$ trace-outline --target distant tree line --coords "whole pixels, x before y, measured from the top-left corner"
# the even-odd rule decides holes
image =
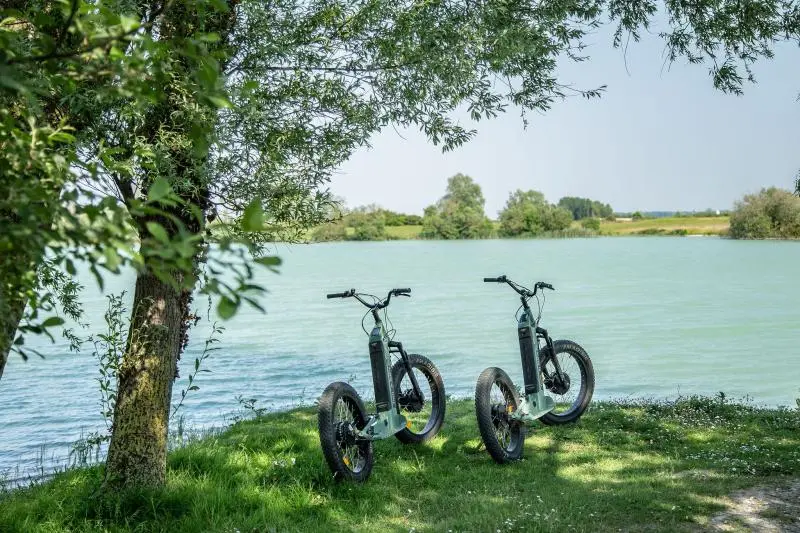
[[[386,231],[386,226],[420,226],[424,218],[418,215],[400,213],[385,209],[375,205],[359,206],[351,210],[340,206],[336,209],[331,211],[330,221],[314,229],[311,236],[312,240],[317,242],[351,240],[359,241],[380,240],[386,240],[390,238]]]
[[[570,228],[575,220],[580,221],[580,228],[573,231],[582,234],[592,234],[600,230],[600,218],[613,218],[613,210],[610,205],[586,198],[568,197],[561,198],[557,204],[550,204],[541,192],[533,190],[512,192],[499,215],[497,223],[493,223],[485,214],[485,200],[481,188],[471,177],[459,173],[449,178],[445,193],[436,203],[425,208],[423,216],[398,213],[373,205],[360,207],[350,210],[342,209],[331,214],[330,222],[316,228],[310,237],[315,241],[366,240],[385,240],[390,238],[386,230],[387,226],[422,225],[420,239],[478,239],[496,237],[533,237],[561,232]]]
[[[578,220],[586,218],[613,218],[614,212],[610,205],[606,204],[586,198],[572,197],[563,197],[558,201],[558,206],[570,211],[573,219]]]

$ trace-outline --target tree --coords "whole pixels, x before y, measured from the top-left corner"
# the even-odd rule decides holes
[[[613,215],[613,210],[610,205],[591,200],[587,198],[569,197],[563,197],[558,201],[558,206],[566,209],[570,211],[574,220],[580,220],[589,217],[595,217],[606,218]]]
[[[800,238],[800,198],[785,190],[772,187],[767,189],[763,189],[757,194],[745,195],[743,199],[736,203],[730,217],[730,236],[737,239],[790,238]]]
[[[505,206],[499,215],[500,227],[499,233],[505,237],[534,237],[546,231],[556,231],[568,228],[573,220],[570,212],[565,209],[547,203],[545,197],[541,192],[533,190],[526,191],[516,190],[510,194]]]
[[[490,237],[492,230],[492,226],[484,211],[485,201],[480,186],[468,176],[461,174],[456,174],[448,179],[446,194],[434,205],[428,206],[424,211],[423,221],[422,238],[436,239],[473,239]]]
[[[345,217],[346,224],[354,230],[352,235],[346,237],[350,240],[364,241],[385,240],[387,236],[385,229],[385,211],[373,205],[357,208],[355,209]]]

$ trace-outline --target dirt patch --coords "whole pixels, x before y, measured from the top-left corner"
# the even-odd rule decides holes
[[[777,487],[758,487],[737,492],[731,495],[728,502],[728,509],[718,514],[712,518],[709,524],[711,531],[739,532],[744,531],[751,531],[767,533],[800,533],[800,479]]]

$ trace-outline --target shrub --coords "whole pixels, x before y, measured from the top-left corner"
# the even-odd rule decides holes
[[[600,231],[600,220],[597,218],[584,218],[580,223],[583,228],[592,230],[596,231]]]
[[[505,237],[531,237],[538,236],[545,232],[556,232],[567,229],[572,224],[572,214],[566,209],[552,205],[547,203],[544,196],[541,192],[532,190],[528,191],[517,190],[510,194],[504,209],[499,213],[500,229],[500,234]]]
[[[772,187],[767,189],[763,189],[757,194],[746,195],[741,201],[737,202],[730,218],[730,237],[737,239],[791,238],[800,238],[800,198],[785,190]]]
[[[315,242],[320,242],[341,241],[347,239],[347,231],[345,223],[342,220],[324,224],[314,229],[311,235],[311,240]]]

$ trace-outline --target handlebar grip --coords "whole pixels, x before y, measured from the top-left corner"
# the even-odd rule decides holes
[[[398,295],[404,295],[408,296],[411,292],[411,288],[398,288],[392,290],[393,294]]]
[[[540,283],[540,285],[542,288],[546,288],[554,291],[555,290],[553,286],[551,284],[547,283]]]
[[[504,275],[500,275],[502,276],[492,278],[488,277],[483,280],[485,282],[506,282],[507,280],[506,276]]]
[[[339,293],[335,293],[327,294],[327,298],[329,299],[334,298],[344,298],[352,296],[355,294],[355,289],[350,290]]]
[[[496,278],[484,278],[483,281],[486,282],[496,282],[499,280]]]

